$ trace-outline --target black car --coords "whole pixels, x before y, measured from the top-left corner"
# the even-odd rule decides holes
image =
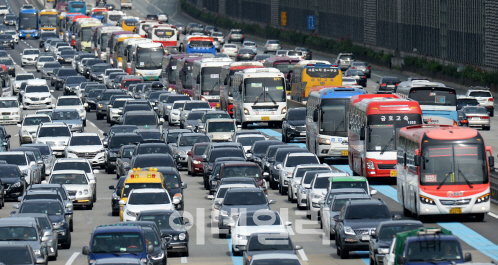
[[[63,50],[60,55],[59,62],[62,64],[71,64],[76,52],[73,50]]]
[[[0,150],[2,151],[6,151],[10,150],[10,143],[11,135],[7,133],[5,127],[0,125],[0,142],[1,146]]]
[[[384,257],[389,251],[392,242],[397,233],[405,232],[424,227],[423,223],[417,220],[399,220],[395,221],[387,221],[379,223],[375,231],[370,240],[369,245],[369,249],[370,265],[383,265],[383,261]]]
[[[157,21],[158,20],[158,16],[154,14],[147,14],[146,18],[144,19],[147,20],[153,20]]]
[[[116,162],[116,174],[118,179],[122,176],[126,176],[127,172],[131,169],[130,164],[130,163],[134,149],[135,149],[136,145],[123,145],[120,149]]]
[[[34,265],[39,264],[44,262],[44,258],[38,258],[35,256],[33,248],[28,244],[20,245],[22,244],[11,244],[11,242],[0,242],[0,253],[9,253],[7,254],[0,255],[0,264],[13,264]]]
[[[85,78],[90,79],[92,70],[92,67],[97,64],[104,64],[105,62],[101,59],[89,59],[86,61],[86,65],[84,71],[83,69],[83,74]],[[92,81],[94,80],[89,80]]]
[[[177,138],[179,134],[188,132],[192,132],[192,130],[188,129],[164,129],[163,132],[161,139],[162,140],[164,140],[166,144],[173,143],[175,143]]]
[[[177,26],[176,27],[179,33],[180,34],[181,34],[185,35],[186,33],[185,29],[186,30],[185,24],[181,23],[177,23],[173,25]]]
[[[173,167],[157,167],[157,171],[162,173],[166,184],[166,188],[172,199],[179,197],[180,203],[174,205],[177,210],[184,210],[184,196],[183,189],[187,189],[187,184],[184,182],[182,182],[181,176],[177,169]]]
[[[103,75],[105,70],[113,67],[109,64],[105,63],[99,63],[94,65],[93,65],[90,72],[90,81],[95,81],[102,82],[103,80]]]
[[[56,62],[51,62],[49,63],[45,63],[41,71],[42,73],[42,78],[47,79],[52,79],[53,71],[54,73],[55,69],[58,69],[62,67],[62,66],[60,63]],[[51,85],[53,85],[53,83],[51,80]],[[59,70],[55,71],[57,72]]]
[[[56,72],[58,73],[54,76],[55,84],[55,89],[58,90],[63,87],[65,82],[68,77],[72,76],[76,76],[79,74],[72,68],[61,68]]]
[[[369,243],[371,238],[380,222],[387,221],[391,221],[394,219],[400,219],[399,215],[392,216],[386,204],[381,200],[356,200],[346,202],[339,215],[334,216],[336,236],[335,242],[338,255],[343,259],[349,258],[349,252],[352,251],[364,250],[365,251],[369,250]]]
[[[139,168],[160,167],[164,166],[165,167],[176,167],[174,160],[172,156],[168,154],[142,154],[133,157],[130,163],[131,168]]]
[[[282,125],[282,141],[288,144],[291,140],[295,140],[295,138],[306,139],[306,110],[305,106],[300,108],[293,108],[288,110],[283,120]]]
[[[112,95],[117,94],[123,94],[127,93],[121,90],[120,90],[109,89],[105,91],[96,99],[95,103],[96,107],[96,116],[97,120],[101,120],[102,119],[106,116],[107,106]]]
[[[15,26],[17,22],[17,16],[13,14],[6,14],[4,17],[4,25],[11,26]]]
[[[95,103],[98,97],[106,90],[104,85],[98,85],[98,88],[90,90],[88,94],[88,95],[83,94],[83,103],[87,103],[88,105],[88,107],[86,109],[87,112],[90,112],[92,110],[96,110],[96,103]]]
[[[251,160],[259,165],[262,170],[263,170],[263,163],[262,159],[266,152],[269,146],[276,145],[280,145],[284,144],[280,141],[276,140],[267,140],[265,141],[256,141],[250,149],[252,154]]]
[[[110,3],[105,3],[104,7],[108,10],[110,11],[115,10],[115,5]]]
[[[186,226],[190,225],[190,223],[185,221],[178,211],[174,210],[144,210],[146,211],[141,211],[137,217],[137,221],[152,221],[156,223],[159,228],[161,232],[161,237],[166,238],[168,252],[181,252],[185,256],[189,256],[189,249],[188,245],[189,241],[189,235]]]
[[[145,143],[141,142],[143,143],[138,143],[134,149],[132,155],[133,156],[144,154],[168,154],[172,156],[173,156],[172,150],[171,150],[170,146],[164,143]]]
[[[119,202],[121,199],[121,194],[127,175],[124,176],[120,177],[116,185],[116,186],[111,185],[110,187],[109,185],[109,189],[114,191],[113,192],[111,198],[111,202],[112,216],[118,216],[120,211],[120,207]]]
[[[68,76],[65,80],[63,87],[63,95],[76,95],[78,90],[79,90],[81,83],[85,82],[86,80],[85,78],[80,75],[75,75],[73,76]]]
[[[107,144],[104,139],[104,147],[106,147],[105,158],[105,167],[106,173],[111,174],[113,173],[116,167],[116,162],[118,155],[119,149],[120,151],[121,146],[126,145],[134,144],[143,140],[139,134],[135,133],[112,133],[109,137]]]
[[[1,34],[0,37],[0,43],[1,43],[3,47],[11,47],[9,48],[14,49],[15,45],[15,42],[12,36],[13,35],[5,34]]]
[[[463,110],[461,109],[467,106],[479,106],[479,103],[475,97],[457,97],[457,110]]]
[[[137,126],[123,125],[115,125],[111,127],[108,133],[103,133],[104,138],[102,141],[104,145],[107,144],[110,136],[116,133],[133,133],[137,128]]]
[[[160,120],[157,115],[154,111],[128,111],[125,113],[123,113],[121,123],[124,125],[134,125],[140,128],[149,129],[159,129],[162,125],[162,117]]]
[[[305,56],[305,60],[312,60],[312,51],[310,49],[303,47],[297,47],[293,50],[300,51],[302,51],[303,52]]]
[[[256,52],[254,50],[250,49],[240,49],[237,54],[236,59],[237,61],[254,60],[252,59],[256,56]]]
[[[152,221],[130,221],[126,222],[120,222],[116,225],[132,225],[141,227],[145,238],[145,240],[149,242],[148,244],[153,246],[154,250],[150,255],[150,262],[146,263],[152,265],[162,265],[167,264],[167,247],[163,240],[161,240],[161,234],[159,229],[156,223]]]
[[[273,157],[273,163],[271,163],[269,174],[270,176],[270,185],[272,189],[274,189],[278,188],[278,186],[280,179],[280,170],[279,165],[281,165],[287,154],[292,153],[307,153],[308,151],[307,149],[303,148],[301,148],[290,145],[290,149],[289,146],[282,147],[277,149]]]
[[[206,155],[202,155],[204,174],[203,176],[205,180],[205,182],[208,182],[209,176],[210,176],[213,169],[214,164],[217,158],[224,157],[237,157],[245,159],[245,155],[243,151],[237,148],[219,148],[211,150],[207,150],[205,151],[209,151]]]
[[[353,69],[349,69],[345,72],[345,76],[347,76],[355,79],[358,85],[361,85],[362,87],[366,87],[367,83],[367,75],[361,70]]]
[[[254,233],[249,236],[246,246],[240,246],[239,249],[243,251],[243,265],[249,265],[251,259],[254,255],[263,254],[271,254],[275,255],[284,254],[297,254],[297,250],[301,250],[302,246],[293,244],[289,234],[275,233]]]
[[[58,39],[57,35],[53,32],[44,32],[46,33],[42,33],[40,38],[39,47],[41,48],[45,47],[45,43],[50,39]]]
[[[398,85],[401,82],[398,77],[392,76],[383,76],[378,82],[377,80],[378,86],[377,90],[378,92],[389,93],[395,93]]]

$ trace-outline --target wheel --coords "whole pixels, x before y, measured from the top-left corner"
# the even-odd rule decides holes
[[[187,167],[187,174],[189,175],[193,175],[191,169],[190,171],[190,167],[188,165]]]
[[[107,174],[112,174],[113,172],[113,170],[109,167],[110,166],[106,164],[106,166],[105,170]]]
[[[349,251],[343,250],[341,246],[341,248],[340,255],[341,259],[348,259],[349,257]]]
[[[183,251],[183,256],[186,257],[190,256],[189,255],[189,250],[187,246],[187,249],[184,253]]]
[[[242,121],[241,126],[243,129],[247,129],[247,123],[243,122]]]
[[[86,127],[87,121],[86,123],[86,119],[84,120],[83,121],[83,126]]]
[[[232,252],[233,256],[239,256],[242,254],[238,251],[235,251],[233,247],[232,248]]]
[[[68,239],[63,243],[61,245],[62,249],[69,249],[71,245],[71,235],[69,232],[68,237]]]
[[[307,201],[306,208],[306,217],[309,219],[311,219],[311,212],[310,207],[308,202]]]
[[[278,186],[278,190],[280,195],[283,195],[283,189],[282,185],[279,184]]]
[[[336,254],[340,256],[341,255],[341,251],[338,245],[337,240],[336,241]]]
[[[70,232],[73,232],[73,219],[70,220],[69,228]]]
[[[93,202],[92,200],[91,204],[86,206],[86,210],[92,210],[93,208]]]
[[[405,207],[404,198],[404,193],[402,195],[403,197],[402,198],[403,202],[402,200],[403,214],[406,218],[407,217],[411,216],[411,212]]]
[[[93,199],[92,197],[93,202],[96,202],[97,201],[97,197],[96,190],[94,194],[93,195]]]
[[[96,116],[97,120],[102,120],[103,119],[103,115],[96,113]]]
[[[293,198],[292,198],[290,189],[288,189],[287,194],[288,201],[292,202],[293,200]]]
[[[119,215],[119,211],[113,211],[111,212],[112,216],[118,216]]]
[[[331,240],[335,240],[335,234],[333,234],[329,233],[329,239]]]
[[[485,216],[485,214],[483,213],[479,213],[481,214],[477,214],[475,215],[476,221],[482,222],[484,220]]]
[[[490,117],[494,117],[494,110],[492,111],[490,111],[489,115]]]
[[[320,229],[323,229],[323,221],[322,220],[318,223],[320,223]]]
[[[282,133],[282,141],[285,143],[289,143],[290,141],[288,137],[287,138],[286,133]]]
[[[372,258],[371,256],[369,259],[370,260],[369,264],[371,265],[375,265],[375,262]]]

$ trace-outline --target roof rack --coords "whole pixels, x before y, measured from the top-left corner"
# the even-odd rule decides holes
[[[439,228],[427,228],[429,229],[424,229],[417,232],[417,235],[434,235],[443,233],[443,231]]]
[[[472,86],[468,88],[470,89],[468,90],[487,90],[491,89],[489,87],[477,86]]]

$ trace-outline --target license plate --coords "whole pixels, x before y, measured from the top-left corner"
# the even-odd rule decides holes
[[[361,240],[364,241],[369,241],[370,240],[370,236],[368,235],[362,235]]]
[[[264,116],[260,118],[262,119],[260,120],[265,121],[269,121],[270,120],[269,116]]]
[[[31,37],[31,34],[27,34],[27,37]]]
[[[3,116],[3,119],[9,119],[11,117],[7,116]]]
[[[389,85],[386,87],[390,88],[394,88],[396,86],[392,85]]]
[[[346,150],[342,151],[341,152],[341,156],[348,156],[348,151]]]
[[[461,214],[462,212],[462,208],[458,207],[459,208],[451,208],[449,212],[451,214]]]
[[[220,108],[220,104],[218,102],[216,106],[218,108]]]
[[[396,177],[397,175],[397,171],[396,170],[394,171],[390,171],[390,176],[392,177]]]
[[[306,134],[306,132],[301,132],[300,134],[301,136],[305,136]]]

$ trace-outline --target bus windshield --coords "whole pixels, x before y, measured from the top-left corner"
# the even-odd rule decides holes
[[[274,66],[276,68],[282,72],[283,73],[289,73],[294,68],[294,64],[288,63],[275,63]]]
[[[198,40],[192,40],[194,41],[189,41],[189,46],[190,48],[195,47],[202,47],[213,48],[213,42],[208,40],[204,41]]]
[[[340,136],[347,137],[347,128],[348,120],[347,113],[349,113],[349,98],[341,98],[339,99],[323,99],[321,103],[321,109],[322,113],[321,118],[320,133],[323,134],[335,136]]]
[[[37,30],[38,28],[38,18],[36,13],[22,13],[22,11],[19,15],[19,29],[22,30]]]
[[[81,29],[81,41],[84,42],[90,42],[92,38],[92,28],[90,27],[85,27]]]
[[[422,124],[422,116],[419,114],[376,114],[372,115],[368,115],[367,121],[369,126],[368,137],[368,151],[389,151],[396,150],[399,130],[404,127],[414,125]]]
[[[201,70],[202,77],[201,90],[201,94],[204,95],[218,95],[220,94],[219,87],[219,75],[221,71],[221,67],[203,67]]]
[[[57,24],[57,15],[53,14],[49,14],[45,15],[40,15],[39,19],[41,27],[42,26],[50,26],[55,27]]]
[[[286,92],[284,88],[284,79],[280,77],[271,77],[269,78],[249,78],[245,79],[244,84],[245,87],[244,102],[248,103],[269,102],[286,102]]]
[[[140,46],[137,50],[136,56],[137,60],[136,67],[138,69],[161,69],[162,65],[162,59],[164,55],[164,51],[161,47],[155,48],[140,48]]]
[[[420,167],[421,173],[421,177],[420,181],[422,185],[435,185],[439,186],[446,185],[462,185],[483,184],[488,183],[487,166],[486,156],[483,143],[477,144],[457,143],[457,141],[435,140],[430,140],[430,144],[423,145],[422,150],[422,159]]]
[[[419,102],[420,105],[443,106],[452,106],[456,107],[457,103],[456,98],[456,92],[447,89],[441,90],[434,89],[430,88],[431,89],[418,88],[414,88],[410,91],[409,98]]]
[[[396,150],[394,138],[395,138],[395,128],[393,124],[389,125],[370,125],[368,131],[368,140],[367,151],[389,151]]]

